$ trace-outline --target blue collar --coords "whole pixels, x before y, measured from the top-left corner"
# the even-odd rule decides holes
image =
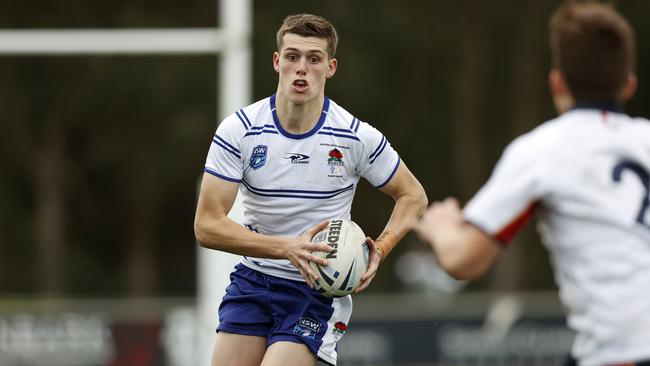
[[[286,137],[293,139],[303,139],[311,136],[317,132],[322,126],[326,118],[330,103],[330,99],[325,96],[323,106],[320,117],[316,124],[311,130],[306,132],[302,134],[294,134],[287,131],[283,128],[277,116],[275,100],[276,98],[276,94],[273,94],[270,98],[270,106],[274,122],[275,125],[279,132]]]
[[[570,110],[583,109],[590,109],[601,110],[618,113],[624,113],[623,106],[613,103],[607,102],[585,101],[581,101],[576,103]]]

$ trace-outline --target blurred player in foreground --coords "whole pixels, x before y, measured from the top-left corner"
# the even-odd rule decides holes
[[[541,236],[551,255],[561,299],[568,309],[568,325],[578,333],[566,364],[586,366],[650,364],[650,216],[649,201],[650,179],[650,121],[625,115],[621,106],[634,95],[636,89],[634,32],[626,20],[611,6],[594,2],[568,2],[559,7],[550,20],[550,34],[553,68],[549,74],[550,89],[559,116],[516,139],[506,148],[488,181],[461,211],[458,202],[452,198],[432,204],[415,228],[421,237],[431,244],[442,267],[456,278],[470,279],[479,276],[491,266],[502,249],[534,211],[538,216]]]
[[[277,34],[278,51],[273,54],[273,67],[280,76],[276,94],[239,110],[225,119],[218,127],[208,154],[195,221],[195,235],[203,247],[243,255],[233,274],[219,310],[220,322],[212,360],[212,365],[314,365],[318,359],[330,364],[336,364],[338,340],[343,336],[352,310],[351,296],[327,299],[309,286],[318,276],[308,265],[309,261],[326,263],[311,252],[331,250],[328,245],[311,243],[312,236],[326,226],[328,219],[350,218],[351,205],[358,181],[362,177],[395,200],[394,210],[383,232],[375,242],[368,238],[370,250],[369,267],[357,291],[365,289],[375,275],[380,262],[406,233],[411,224],[426,208],[427,202],[424,190],[382,134],[367,123],[361,121],[324,95],[325,82],[336,73],[337,32],[328,21],[318,16],[303,14],[286,17]],[[238,190],[243,197],[245,228],[227,218]]]

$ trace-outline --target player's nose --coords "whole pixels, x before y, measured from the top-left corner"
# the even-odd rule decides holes
[[[306,61],[303,57],[297,64],[296,73],[303,75],[306,73]]]

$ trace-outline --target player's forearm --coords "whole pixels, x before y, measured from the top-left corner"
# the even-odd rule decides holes
[[[283,258],[282,253],[282,248],[284,244],[285,238],[259,234],[251,231],[231,220],[226,216],[211,219],[203,217],[197,216],[194,227],[195,234],[196,238],[200,245],[206,248],[227,252],[239,255],[267,258]]]
[[[382,253],[382,262],[393,249],[411,228],[413,222],[419,218],[426,208],[428,203],[426,194],[419,184],[415,188],[395,198],[395,205],[390,218],[385,228],[376,241],[376,243]]]
[[[460,222],[444,230],[438,231],[431,241],[439,263],[443,269],[453,277],[457,279],[473,279],[478,277],[484,273],[491,265],[496,258],[500,250],[499,246],[490,238],[474,226],[465,222]]]

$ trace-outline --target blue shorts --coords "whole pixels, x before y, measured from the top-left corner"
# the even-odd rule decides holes
[[[231,282],[227,288],[219,308],[220,323],[217,330],[236,334],[266,337],[268,346],[279,341],[286,341],[305,344],[319,358],[327,363],[335,365],[337,356],[337,343],[346,331],[352,309],[352,301],[350,296],[335,298],[324,297],[301,281],[291,280],[268,275],[239,264],[230,276]]]

